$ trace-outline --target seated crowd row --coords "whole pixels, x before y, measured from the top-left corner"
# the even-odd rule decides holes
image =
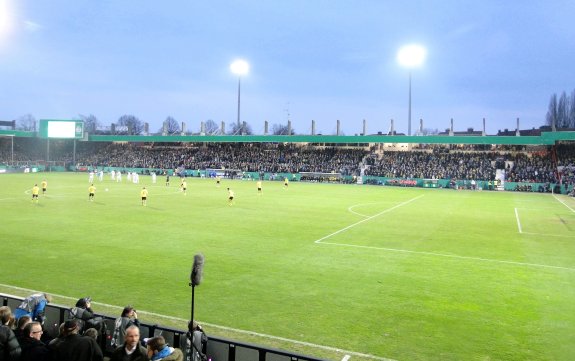
[[[46,320],[45,313],[46,306],[51,300],[51,296],[44,293],[35,293],[24,299],[14,312],[7,306],[0,307],[0,361],[101,361],[105,358],[101,348],[102,342],[101,338],[105,336],[105,325],[101,317],[96,316],[91,307],[91,297],[86,297],[79,299],[74,307],[70,309],[68,320],[60,325],[59,334],[56,338],[51,338],[45,330],[44,325]],[[140,325],[136,312],[132,306],[126,306],[121,315],[115,321],[111,344],[116,347],[110,356],[110,361],[118,361],[129,360],[141,361],[146,360],[183,361],[183,351],[167,344],[163,336],[156,336],[148,339],[140,340]]]

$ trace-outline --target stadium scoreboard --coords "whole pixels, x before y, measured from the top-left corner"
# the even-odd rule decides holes
[[[72,139],[80,139],[84,137],[84,125],[83,121],[79,120],[61,120],[41,119],[39,126],[39,133],[40,137],[47,138]]]

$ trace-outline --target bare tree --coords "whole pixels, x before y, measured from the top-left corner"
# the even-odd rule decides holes
[[[295,131],[293,128],[290,130],[287,125],[277,124],[273,124],[272,127],[272,134],[275,135],[295,135]]]
[[[568,128],[569,124],[568,116],[569,112],[568,107],[569,106],[567,96],[565,91],[563,91],[559,99],[557,106],[557,127],[560,128]]]
[[[118,120],[118,121],[117,125],[123,127],[127,127],[127,133],[130,135],[139,135],[143,133],[144,127],[143,123],[136,117],[132,115],[122,115]]]
[[[26,115],[19,117],[16,122],[16,128],[17,130],[28,131],[36,131],[37,127],[37,123],[35,117],[30,114],[26,114]]]
[[[575,90],[573,90],[569,97],[564,90],[558,100],[557,94],[553,94],[550,99],[548,109],[546,116],[546,124],[552,126],[554,123],[556,128],[575,128]]]
[[[181,133],[180,125],[179,124],[173,117],[169,116],[168,116],[164,122],[166,125],[167,134],[174,135],[172,134],[177,134]],[[162,132],[163,128],[162,130],[159,132]]]
[[[557,95],[553,94],[550,99],[548,109],[546,116],[546,121],[547,125],[551,126],[556,125],[554,126],[558,126],[557,102]]]
[[[218,133],[219,129],[218,125],[211,119],[208,119],[205,123],[205,133],[208,135],[214,135]]]
[[[231,128],[233,128],[227,133],[230,135],[252,135],[253,133],[251,127],[248,123],[244,122],[243,123],[239,125],[236,123],[232,124]]]
[[[96,116],[95,116],[91,114],[87,116],[85,115],[79,114],[80,119],[83,120],[84,124],[84,128],[88,133],[93,134],[94,134],[99,126],[99,122]]]
[[[433,129],[429,128],[423,128],[422,131],[422,135],[435,135],[439,134],[439,130],[437,128]]]

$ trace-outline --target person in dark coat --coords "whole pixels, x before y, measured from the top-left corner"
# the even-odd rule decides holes
[[[96,316],[94,312],[91,307],[91,297],[85,297],[78,300],[75,306],[69,310],[69,319],[77,319],[80,329],[79,334],[83,334],[84,331],[89,328],[95,328],[100,335],[105,331],[103,318],[100,316]]]
[[[22,351],[20,361],[47,361],[51,360],[50,349],[40,340],[43,333],[41,322],[31,322],[26,325],[23,333],[24,335],[20,344]]]
[[[0,309],[0,361],[6,361],[19,360],[21,353],[21,349],[18,341],[14,333],[11,328],[14,323],[14,318],[12,314],[11,310],[9,306],[2,306]]]
[[[59,361],[103,361],[103,355],[101,349],[93,338],[79,335],[79,325],[77,320],[67,320],[64,325],[64,331],[65,337],[55,346],[54,351],[53,359]]]
[[[17,326],[13,331],[20,344],[22,340],[26,335],[24,330],[27,324],[31,323],[32,321],[31,317],[26,315],[21,317],[20,317],[17,322],[16,321]]]
[[[63,341],[66,335],[65,334],[65,328],[64,330],[65,323],[61,323],[59,326],[59,332],[58,336],[50,341],[47,345],[51,352],[53,354],[58,345]]]

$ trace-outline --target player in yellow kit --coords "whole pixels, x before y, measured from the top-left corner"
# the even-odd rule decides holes
[[[47,189],[47,182],[48,181],[44,180],[41,182],[41,186],[43,195],[46,193]]]
[[[259,181],[257,181],[257,189],[258,195],[262,195],[263,193],[262,188],[262,184],[261,180]]]
[[[183,179],[181,183],[181,189],[185,196],[186,194],[187,196],[187,183],[185,179]]]
[[[32,189],[32,202],[36,201],[35,202],[37,203],[38,202],[39,188],[37,185],[38,184],[35,184]]]
[[[228,203],[231,207],[233,204],[234,196],[235,196],[234,192],[229,188],[227,188],[228,192]]]
[[[89,190],[89,201],[93,201],[94,199],[96,188],[93,184],[91,184],[88,190]]]
[[[147,205],[147,201],[148,191],[145,187],[143,187],[140,193],[142,205],[145,206]]]

